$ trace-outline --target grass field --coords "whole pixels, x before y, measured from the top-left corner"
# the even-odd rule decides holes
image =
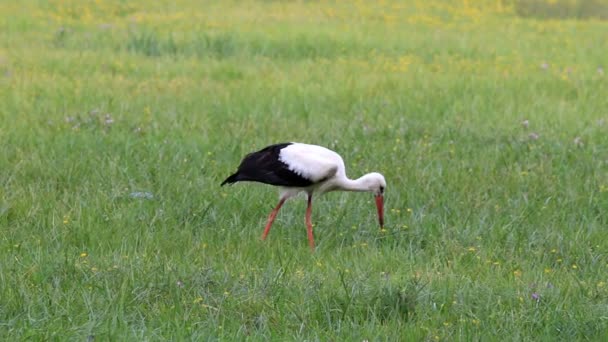
[[[542,19],[518,16],[515,9],[498,1],[191,1],[128,1],[31,0],[0,2],[0,340],[102,341],[111,340],[308,340],[331,341],[606,340],[608,336],[608,143],[607,22],[594,19]],[[274,188],[253,184],[219,187],[246,153],[272,143],[292,140],[325,145],[343,155],[351,178],[376,170],[387,177],[386,231],[378,230],[371,194],[333,193],[317,199],[313,211],[317,251],[309,251],[304,222],[305,200],[292,200],[283,208],[267,241],[259,241],[265,221],[278,196]]]

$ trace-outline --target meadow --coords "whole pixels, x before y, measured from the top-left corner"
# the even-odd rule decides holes
[[[608,336],[608,74],[608,22],[595,18],[524,16],[509,2],[488,0],[472,1],[156,1],[29,0],[0,2],[0,340],[101,341],[217,340],[332,341],[606,340]],[[286,203],[266,241],[260,240],[266,217],[276,203],[278,193],[271,187],[253,184],[218,187],[246,153],[283,140],[324,145],[342,154],[351,178],[375,170],[387,177],[385,231],[378,228],[371,194],[331,193],[316,199],[313,209],[317,249],[309,251],[304,222],[305,199]]]

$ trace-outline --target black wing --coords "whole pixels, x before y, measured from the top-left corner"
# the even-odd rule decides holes
[[[280,159],[280,151],[293,143],[281,143],[268,146],[259,151],[248,154],[242,161],[237,171],[222,182],[222,186],[228,183],[234,183],[240,181],[250,181],[263,183],[273,185],[291,187],[306,187],[312,185],[312,181],[290,170],[287,164],[283,163]]]

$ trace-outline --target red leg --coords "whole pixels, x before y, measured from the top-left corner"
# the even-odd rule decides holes
[[[270,214],[268,218],[266,226],[262,236],[262,240],[265,240],[267,236],[276,217],[279,210],[285,202],[285,198],[281,198],[278,204],[277,205]]]
[[[306,212],[306,219],[307,231],[309,242],[310,247],[314,252],[315,247],[313,233],[313,229],[311,220],[312,206],[312,196],[310,193],[308,196],[308,204]]]

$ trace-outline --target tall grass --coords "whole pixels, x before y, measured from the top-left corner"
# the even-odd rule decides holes
[[[515,8],[494,1],[462,2],[197,2],[182,0],[175,2],[130,2],[30,1],[0,4],[0,131],[0,338],[6,340],[399,340],[605,340],[607,327],[608,270],[606,233],[608,196],[605,52],[606,24],[600,21],[540,20],[519,17]],[[377,230],[372,199],[364,194],[332,193],[315,199],[313,213],[317,251],[309,253],[304,226],[305,201],[293,200],[283,208],[267,241],[260,241],[262,225],[277,199],[275,190],[255,183],[219,188],[246,152],[280,141],[302,141],[328,146],[343,155],[351,178],[370,171],[381,171],[387,179],[387,230]]]

